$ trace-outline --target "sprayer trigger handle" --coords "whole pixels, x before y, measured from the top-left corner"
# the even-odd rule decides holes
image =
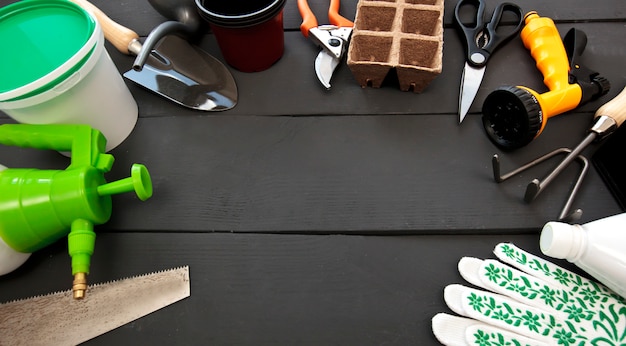
[[[577,58],[581,56],[586,47],[587,41],[587,36],[583,31],[573,28],[568,31],[563,39],[563,44],[566,51],[570,67],[573,67],[578,64]]]

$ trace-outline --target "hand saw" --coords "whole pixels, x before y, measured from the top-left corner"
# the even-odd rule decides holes
[[[82,300],[74,300],[71,290],[9,302],[0,305],[0,345],[74,345],[84,342],[185,298],[190,296],[189,268],[187,266],[91,286],[89,296]]]

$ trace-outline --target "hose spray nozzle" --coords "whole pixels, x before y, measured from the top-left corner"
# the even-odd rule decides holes
[[[566,112],[607,93],[610,88],[609,82],[598,73],[581,66],[577,60],[585,49],[587,41],[585,33],[574,28],[570,29],[562,41],[554,22],[549,18],[539,16],[536,12],[532,11],[525,15],[525,25],[520,34],[525,47],[529,50],[544,78],[544,83],[550,90],[541,94],[524,86],[508,86],[499,88],[488,95],[483,104],[483,124],[488,136],[493,143],[505,150],[513,150],[527,145],[543,131],[548,118]]]

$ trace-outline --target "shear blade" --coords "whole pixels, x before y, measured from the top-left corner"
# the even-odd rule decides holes
[[[459,124],[463,121],[476,96],[485,72],[485,67],[477,68],[473,67],[466,63],[462,73],[461,84],[459,95]]]
[[[318,79],[325,88],[330,89],[330,81],[334,72],[340,61],[340,60],[324,50],[320,51],[315,60],[315,71]]]

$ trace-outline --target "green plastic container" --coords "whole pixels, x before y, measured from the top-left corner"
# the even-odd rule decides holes
[[[86,12],[72,2],[55,0],[24,0],[0,9],[0,40],[4,46],[12,49],[4,49],[0,57],[0,96],[0,101],[22,99],[53,88],[82,67],[92,53],[97,42],[96,21]]]
[[[105,48],[103,31],[95,17],[76,4],[66,0],[25,0],[0,8],[0,39],[3,47],[0,62],[0,110],[18,122],[25,124],[83,124],[99,130],[107,139],[107,152],[120,144],[129,136],[137,122],[138,106]]]

